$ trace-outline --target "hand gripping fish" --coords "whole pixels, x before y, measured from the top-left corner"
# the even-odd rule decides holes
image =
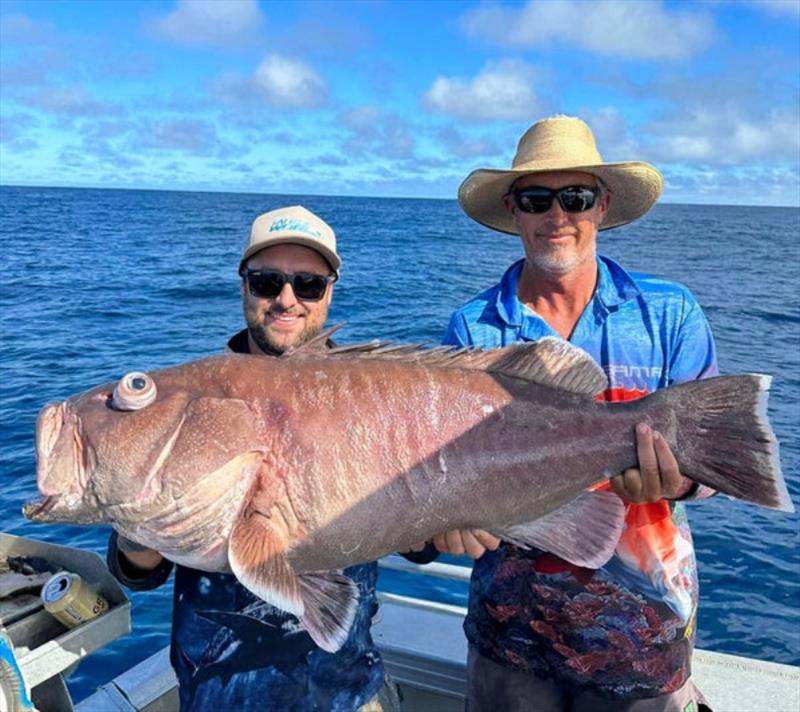
[[[793,511],[780,468],[777,442],[766,417],[767,376],[738,374],[669,387],[636,401],[609,403],[592,400],[608,386],[604,373],[584,351],[556,338],[489,351],[432,349],[374,343],[322,351],[312,343],[279,358],[227,354],[148,373],[137,372],[42,410],[37,423],[38,488],[43,498],[22,510],[31,520],[110,524],[126,537],[157,550],[173,561],[202,570],[234,573],[243,585],[265,601],[295,615],[321,649],[335,652],[346,640],[357,602],[357,586],[340,572],[349,565],[371,561],[453,528],[480,527],[519,545],[540,547],[581,566],[600,568],[612,555],[624,523],[624,504],[614,493],[586,491],[587,487],[636,465],[635,424],[645,421],[666,437],[685,476],[727,494],[771,508]]]

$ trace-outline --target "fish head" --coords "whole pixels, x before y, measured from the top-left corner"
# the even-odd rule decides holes
[[[155,378],[140,372],[126,374],[119,382],[102,385],[62,402],[49,404],[39,413],[36,430],[37,484],[41,499],[27,503],[23,509],[24,515],[35,521],[66,521],[80,523],[108,521],[104,507],[139,502],[148,497],[145,481],[148,475],[163,464],[175,435],[180,429],[190,394],[177,389],[159,395]]]
[[[117,525],[134,522],[138,526],[174,508],[192,509],[210,500],[221,499],[236,488],[235,483],[250,476],[259,467],[264,451],[260,444],[262,421],[251,401],[234,395],[235,365],[230,364],[230,357],[213,358],[149,373],[131,372],[115,383],[104,385],[42,409],[37,422],[37,485],[42,498],[24,505],[23,514],[34,521],[60,521],[86,524],[103,521]]]

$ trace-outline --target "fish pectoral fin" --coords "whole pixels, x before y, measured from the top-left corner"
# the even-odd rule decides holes
[[[533,521],[510,526],[500,530],[494,529],[492,533],[504,540],[523,548],[533,546],[552,553],[578,566],[595,569],[602,567],[613,555],[623,529],[625,520],[625,505],[617,495],[608,491],[585,492],[569,503]]]
[[[304,613],[299,616],[301,623],[314,641],[321,649],[331,653],[338,651],[346,641],[357,610],[359,595],[358,587],[350,578],[337,571],[303,573],[298,577],[304,606]]]
[[[240,517],[232,527],[229,543],[228,558],[231,569],[241,583],[254,594],[268,603],[300,618],[304,612],[303,597],[299,580],[288,560],[283,537],[275,529],[271,527],[267,518],[255,511]]]
[[[228,557],[230,566],[239,581],[254,594],[268,603],[296,616],[318,647],[332,653],[340,649],[346,640],[356,613],[359,594],[357,585],[348,577],[337,571],[296,574],[288,559],[284,540],[277,528],[272,526],[269,518],[254,509],[239,518],[231,530]]]

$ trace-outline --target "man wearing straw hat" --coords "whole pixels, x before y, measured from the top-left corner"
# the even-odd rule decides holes
[[[698,592],[696,562],[682,500],[711,495],[682,476],[671,450],[661,436],[644,424],[637,427],[638,466],[612,478],[609,485],[627,503],[626,527],[613,558],[599,571],[580,568],[539,550],[522,550],[479,531],[450,531],[434,539],[437,549],[476,557],[465,629],[469,642],[468,711],[569,710],[573,712],[697,710],[702,698],[689,678]],[[468,176],[459,189],[459,203],[470,217],[491,229],[521,237],[525,257],[509,267],[499,283],[481,293],[453,314],[444,342],[486,349],[556,335],[586,350],[606,371],[609,381],[603,400],[629,400],[675,383],[717,374],[714,342],[707,321],[691,293],[684,286],[645,274],[630,272],[596,252],[597,232],[628,224],[647,213],[661,194],[662,176],[653,166],[641,162],[603,163],[590,128],[578,118],[558,116],[538,121],[521,137],[511,170],[476,170]]]

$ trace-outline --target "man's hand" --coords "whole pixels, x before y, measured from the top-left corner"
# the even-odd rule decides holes
[[[495,551],[500,543],[500,539],[481,529],[455,529],[433,537],[433,544],[439,552],[460,555],[466,554],[474,560],[478,559],[488,550]]]
[[[637,426],[636,431],[637,449],[639,468],[631,468],[610,480],[613,491],[626,501],[635,503],[654,502],[664,499],[675,499],[684,495],[692,486],[692,481],[681,475],[677,462],[668,444],[661,434],[642,423]]]

